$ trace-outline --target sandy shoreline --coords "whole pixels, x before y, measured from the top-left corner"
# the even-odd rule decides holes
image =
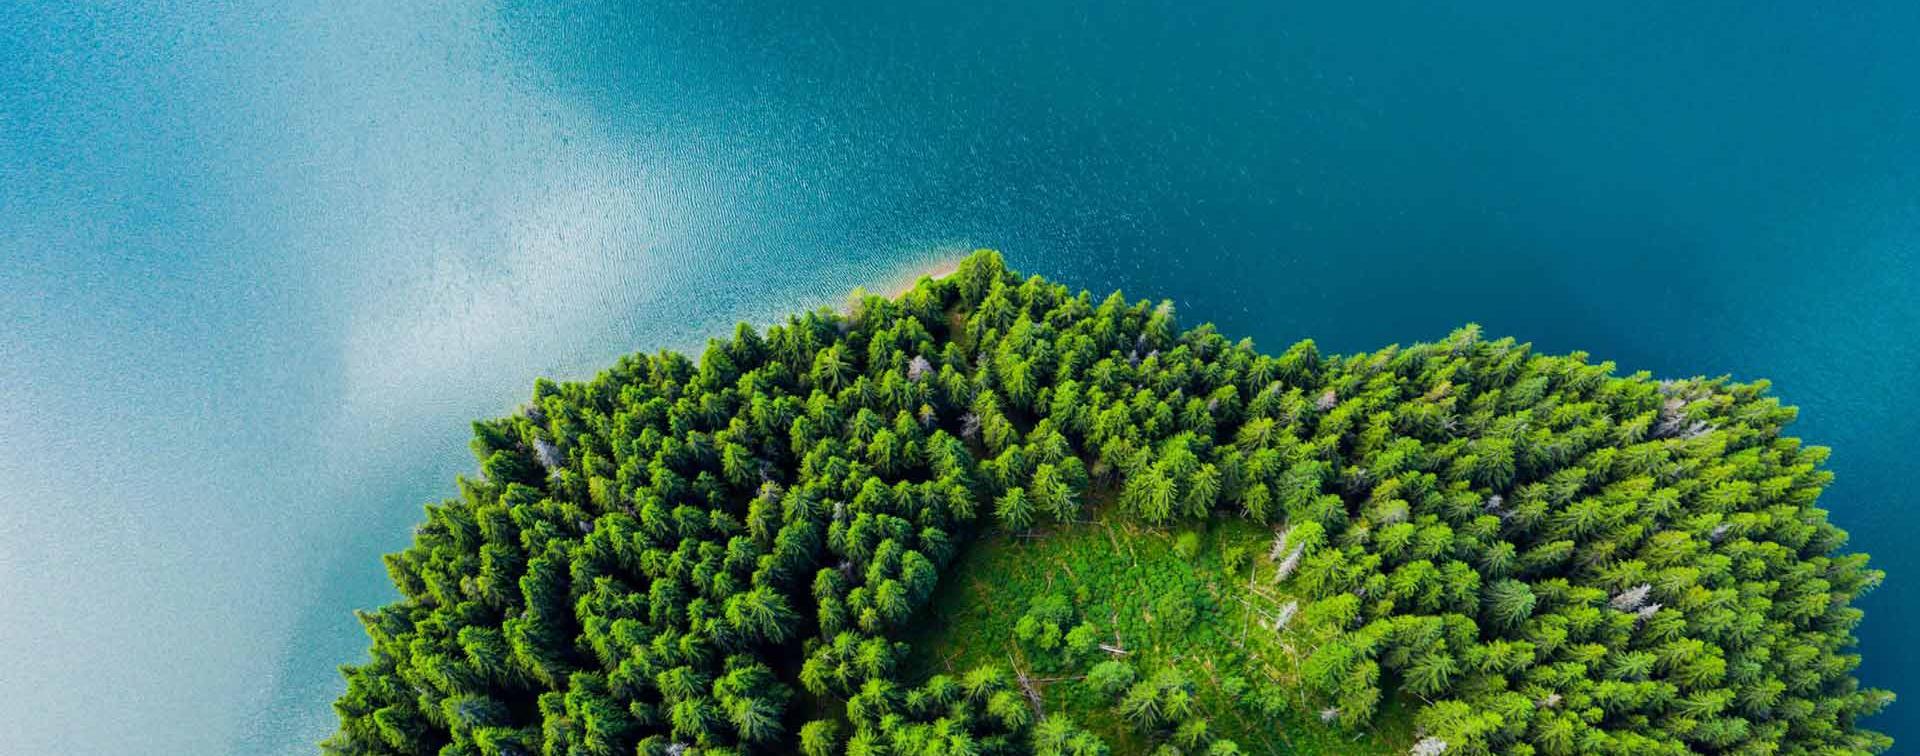
[[[968,257],[969,253],[930,262],[912,269],[882,286],[879,290],[882,295],[890,299],[898,299],[912,289],[923,276],[936,279],[943,278],[957,271],[960,263]]]

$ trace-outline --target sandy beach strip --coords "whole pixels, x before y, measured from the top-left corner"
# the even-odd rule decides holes
[[[880,292],[889,299],[899,299],[911,290],[922,277],[937,279],[943,278],[956,272],[960,263],[970,256],[970,253],[935,259],[907,271],[896,278],[892,278],[880,288]]]

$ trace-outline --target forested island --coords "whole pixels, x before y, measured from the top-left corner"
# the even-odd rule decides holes
[[[532,402],[514,415],[473,425],[481,476],[459,481],[459,497],[428,506],[410,547],[385,559],[401,600],[360,616],[372,643],[369,661],[349,667],[326,753],[485,755],[1313,753],[1514,754],[1848,754],[1886,751],[1891,740],[1858,724],[1893,698],[1857,683],[1853,600],[1882,581],[1818,507],[1828,450],[1781,434],[1794,415],[1758,383],[1622,375],[1581,353],[1553,357],[1466,326],[1441,341],[1348,356],[1322,355],[1310,340],[1269,355],[1203,325],[1182,331],[1169,304],[1102,299],[1011,270],[986,250],[892,298],[857,293],[848,311],[810,311],[762,331],[743,325],[694,360],[675,353],[627,357],[588,383],[536,382]]]

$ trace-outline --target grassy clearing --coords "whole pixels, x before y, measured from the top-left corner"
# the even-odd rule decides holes
[[[913,646],[909,680],[991,664],[1022,674],[1041,695],[1046,713],[1063,712],[1104,738],[1117,753],[1145,753],[1159,741],[1138,732],[1120,717],[1115,698],[1082,679],[1092,665],[1110,658],[1127,660],[1143,678],[1168,665],[1182,670],[1196,687],[1196,711],[1208,720],[1211,735],[1235,740],[1247,753],[1404,753],[1410,742],[1410,706],[1389,701],[1370,730],[1356,735],[1325,725],[1296,690],[1295,671],[1299,654],[1290,637],[1259,624],[1274,615],[1289,598],[1271,584],[1274,568],[1266,553],[1274,534],[1239,520],[1216,520],[1199,529],[1160,530],[1097,514],[1092,521],[1025,534],[983,538],[960,555],[915,627],[924,629],[907,639]],[[1035,599],[1050,594],[1066,596],[1075,608],[1075,622],[1092,621],[1107,649],[1071,661],[1017,639],[1015,627]],[[1288,698],[1275,717],[1256,703],[1260,691]],[[1230,575],[1226,570],[1232,549],[1245,555]]]

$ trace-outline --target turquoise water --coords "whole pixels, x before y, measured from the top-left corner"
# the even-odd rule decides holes
[[[1767,376],[1803,413],[1799,433],[1836,448],[1828,506],[1891,578],[1866,604],[1864,679],[1908,695],[1920,658],[1902,636],[1920,617],[1911,449],[1920,448],[1912,379],[1920,367],[1920,7],[1909,3],[1644,5],[1573,10],[1527,3],[1297,8],[1265,3],[962,4],[965,8],[873,3],[808,10],[785,3],[577,3],[563,14],[529,2],[74,3],[27,0],[0,13],[0,456],[0,753],[300,753],[330,729],[336,665],[359,658],[365,642],[349,612],[390,598],[378,555],[402,546],[423,502],[449,494],[452,476],[467,471],[466,420],[506,411],[543,375],[586,376],[627,350],[696,346],[736,322],[839,301],[852,286],[883,287],[974,245],[1003,248],[1017,267],[1091,288],[1176,298],[1185,317],[1276,348],[1306,335],[1344,352],[1442,335],[1461,322],[1667,375]],[[1908,743],[1920,738],[1906,703],[1874,722]]]

